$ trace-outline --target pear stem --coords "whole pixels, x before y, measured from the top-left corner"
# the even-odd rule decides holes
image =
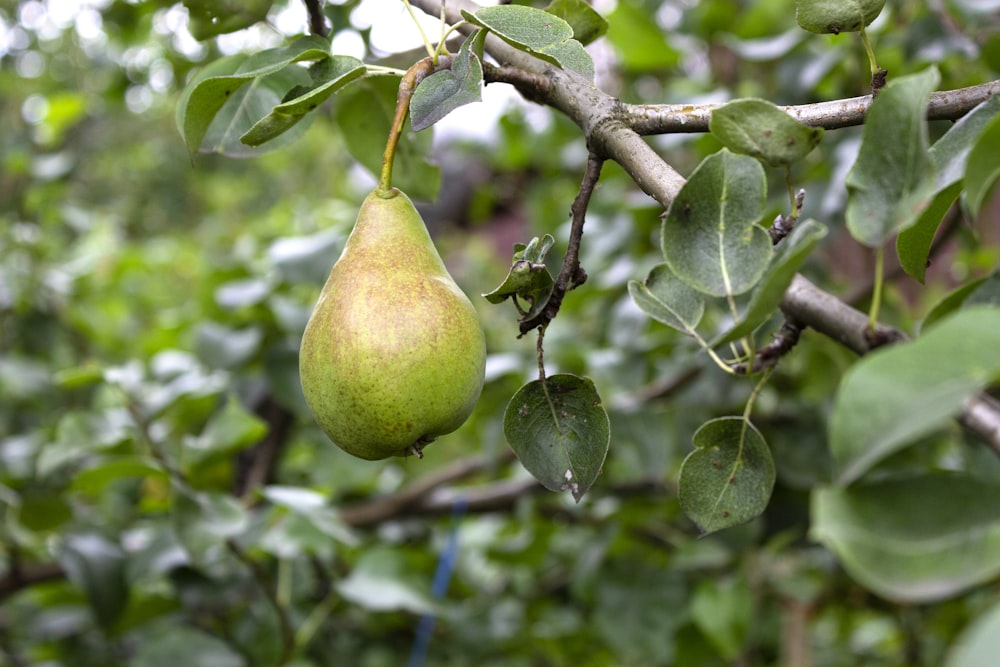
[[[436,64],[431,57],[422,59],[416,63],[403,75],[399,85],[395,111],[385,151],[383,157],[380,177],[376,191],[381,195],[387,195],[391,190],[392,171],[395,154],[409,111],[410,100],[416,87],[428,76],[441,69],[448,69],[451,64],[451,58],[443,56],[438,58]]]

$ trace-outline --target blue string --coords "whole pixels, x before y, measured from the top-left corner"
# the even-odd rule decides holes
[[[440,599],[445,596],[457,559],[459,546],[458,531],[460,520],[466,511],[467,501],[464,495],[460,495],[455,500],[452,511],[452,524],[445,547],[439,559],[433,580],[431,592],[433,597]],[[423,667],[426,660],[436,618],[432,613],[423,614],[418,625],[414,644],[406,667]]]

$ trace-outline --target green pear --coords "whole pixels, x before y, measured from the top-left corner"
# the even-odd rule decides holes
[[[305,398],[320,427],[335,444],[351,454],[370,461],[414,453],[420,456],[424,445],[462,425],[473,410],[483,387],[486,352],[484,335],[473,306],[448,273],[415,207],[405,194],[395,188],[374,191],[366,198],[340,258],[332,269],[306,327],[300,349],[300,376]]]

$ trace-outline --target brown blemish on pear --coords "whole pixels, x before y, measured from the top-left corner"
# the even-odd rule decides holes
[[[306,328],[300,349],[300,376],[305,398],[319,425],[335,444],[357,457],[373,460],[419,452],[431,441],[458,428],[470,415],[482,391],[486,353],[484,336],[472,304],[449,275],[416,209],[406,195],[395,189],[377,190],[366,198],[339,261],[333,267]]]

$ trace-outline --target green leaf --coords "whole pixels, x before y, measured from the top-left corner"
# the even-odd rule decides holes
[[[184,450],[184,462],[186,467],[195,468],[212,459],[220,457],[231,457],[238,452],[259,442],[268,431],[267,423],[244,408],[238,399],[230,396],[222,410],[215,414],[198,437],[189,439]]]
[[[66,535],[58,552],[59,563],[69,579],[84,592],[98,624],[105,629],[110,628],[121,615],[128,603],[129,591],[125,573],[125,555],[121,546],[96,533]]]
[[[88,494],[94,496],[98,496],[110,485],[122,479],[154,479],[163,482],[167,481],[167,474],[155,460],[149,457],[132,455],[111,456],[98,459],[93,466],[79,472],[74,477],[69,490],[75,493]]]
[[[572,27],[573,37],[583,45],[587,45],[604,35],[608,29],[608,22],[584,0],[553,0],[544,10],[564,20]]]
[[[997,655],[1000,655],[1000,604],[996,604],[978,617],[966,628],[962,631],[957,640],[953,643],[944,663],[946,667],[994,667]]]
[[[920,437],[942,426],[961,411],[967,399],[1000,376],[1000,308],[979,306],[960,311],[932,327],[915,340],[877,350],[853,365],[843,378],[837,393],[829,426],[831,450],[840,468],[839,483],[846,484],[856,480],[878,462]]]
[[[842,32],[857,32],[877,18],[884,6],[886,0],[796,0],[796,19],[800,27],[808,31],[821,34],[838,34]]]
[[[483,70],[480,60],[472,50],[472,45],[478,38],[478,31],[466,39],[452,62],[451,69],[437,72],[423,80],[413,93],[410,103],[410,119],[413,130],[418,131],[429,127],[457,108],[467,104],[481,101],[481,90],[483,82]]]
[[[1000,486],[995,482],[958,474],[930,473],[910,478],[886,480],[843,488],[821,488],[813,491],[811,536],[834,551],[852,577],[881,596],[900,603],[926,603],[952,596],[995,577],[1000,571]]]
[[[825,131],[821,128],[810,127],[801,123],[772,103],[764,100],[747,98],[733,101],[713,110],[709,124],[710,130],[725,146],[734,152],[748,155],[763,160],[772,166],[787,166],[803,158],[819,144]]]
[[[286,94],[285,99],[273,108],[269,114],[258,121],[245,133],[239,138],[241,142],[250,146],[258,146],[279,136],[300,122],[306,115],[314,110],[329,97],[365,74],[366,68],[362,62],[354,58],[346,56],[334,56],[317,61],[308,71],[312,82],[307,86],[294,88]]]
[[[757,160],[723,149],[705,159],[691,175],[675,199],[662,225],[662,250],[668,265],[679,278],[701,292],[715,296],[731,296],[746,292],[759,281],[767,267],[772,253],[771,239],[766,230],[756,224],[763,214],[766,184],[763,168]]]
[[[775,481],[775,468],[769,449],[762,435],[751,423],[740,417],[725,417],[707,421],[693,435],[695,449],[682,462],[679,479],[679,501],[682,511],[706,534],[747,522],[760,515],[768,504]]]
[[[763,278],[754,288],[747,306],[740,319],[734,326],[711,343],[712,347],[727,343],[752,334],[754,330],[770,318],[778,308],[784,294],[797,272],[820,240],[826,236],[827,228],[816,220],[808,219],[797,223],[795,229],[785,238]]]
[[[897,238],[896,248],[903,270],[923,284],[931,245],[944,216],[959,196],[967,158],[974,143],[990,120],[1000,115],[1000,98],[993,97],[978,106],[955,124],[931,147],[929,153],[937,171],[936,192],[932,201],[912,225],[902,230]]]
[[[978,215],[1000,176],[1000,162],[997,158],[1000,153],[1000,116],[992,120],[985,128],[968,155],[965,172],[966,197],[970,210],[974,215]]]
[[[130,657],[129,662],[130,667],[175,667],[179,665],[186,667],[248,667],[247,661],[226,642],[196,629],[171,623],[153,626],[148,633],[144,632],[142,641],[136,643],[135,654]]]
[[[724,579],[706,578],[698,585],[690,604],[691,616],[696,625],[714,645],[717,651],[729,661],[738,662],[740,655],[744,653],[749,630],[754,624],[754,602],[751,587],[744,578],[728,578]]]
[[[463,18],[475,25],[485,28],[513,46],[561,68],[575,71],[590,79],[594,76],[593,60],[580,43],[573,38],[573,28],[564,20],[540,9],[519,5],[504,5],[481,8],[474,13],[462,10]]]
[[[628,282],[628,291],[634,302],[650,317],[666,325],[692,336],[698,336],[695,330],[703,315],[705,308],[704,300],[701,294],[676,277],[667,264],[660,264],[652,269],[643,283],[633,280]]]
[[[609,419],[593,384],[589,379],[567,374],[559,374],[525,384],[510,400],[504,415],[504,433],[508,442],[526,469],[546,488],[554,492],[570,491],[577,503],[590,488],[601,471],[610,443]]]
[[[664,32],[650,17],[649,13],[637,6],[627,2],[618,2],[608,17],[609,26],[608,39],[618,53],[622,68],[631,72],[654,72],[666,70],[677,66],[681,59],[681,53],[667,42]]]
[[[239,31],[261,21],[265,20],[272,5],[272,0],[243,0],[236,2],[229,0],[184,0],[183,4],[188,11],[188,29],[196,40],[202,41],[218,35]]]
[[[298,39],[287,47],[266,50],[249,57],[231,56],[217,60],[198,73],[184,89],[177,111],[177,123],[191,156],[200,150],[216,150],[228,144],[223,138],[229,135],[238,144],[238,137],[274,106],[280,103],[284,95],[297,84],[308,84],[308,74],[300,68],[288,68],[294,63],[306,60],[317,60],[329,57],[329,45],[322,37],[307,36]],[[243,87],[248,83],[256,80],[255,90],[248,93]],[[225,105],[230,112],[221,118],[216,118]],[[261,104],[265,104],[264,110],[259,113]],[[206,134],[212,139],[206,141]],[[236,131],[242,125],[246,126]]]
[[[988,276],[973,280],[957,288],[935,305],[926,316],[922,325],[924,329],[928,329],[937,322],[961,308],[966,304],[984,304],[1000,306],[1000,270]]]
[[[201,562],[220,548],[225,540],[239,536],[247,528],[248,520],[246,512],[239,500],[231,495],[214,492],[199,492],[174,483],[173,487],[173,505],[171,511],[171,519],[174,531],[178,539],[192,559],[196,562]]]
[[[551,293],[554,282],[545,263],[545,256],[554,243],[554,238],[547,234],[542,237],[535,237],[526,245],[516,243],[512,266],[502,284],[492,291],[481,295],[491,303],[498,304],[511,297],[521,316],[528,319],[537,315],[546,304]],[[518,298],[525,300],[529,306],[527,310],[521,308]]]
[[[349,546],[359,545],[359,538],[340,518],[325,496],[317,492],[299,487],[270,485],[264,488],[262,493],[268,501],[306,519],[310,524],[325,536]]]
[[[377,77],[357,82],[342,93],[334,110],[336,121],[342,132],[349,151],[358,162],[376,176],[380,173],[383,153],[394,115],[399,79],[395,77]],[[421,133],[405,132],[396,150],[393,173],[393,185],[408,194],[411,198],[430,201],[436,198],[441,184],[440,169],[429,164],[426,159],[431,147],[432,133]]]
[[[429,613],[433,614],[439,611],[427,593],[413,585],[405,573],[405,564],[395,552],[386,549],[368,550],[361,556],[348,576],[337,582],[336,589],[345,599],[367,610],[374,611],[404,610],[420,614]]]
[[[925,118],[929,96],[941,79],[936,68],[932,67],[921,72],[892,80],[877,95],[867,114],[859,155],[846,180],[849,196],[846,217],[848,229],[856,240],[872,248],[879,248],[900,229],[911,224],[930,203],[936,190],[935,164],[928,152],[929,146],[927,124]]]

